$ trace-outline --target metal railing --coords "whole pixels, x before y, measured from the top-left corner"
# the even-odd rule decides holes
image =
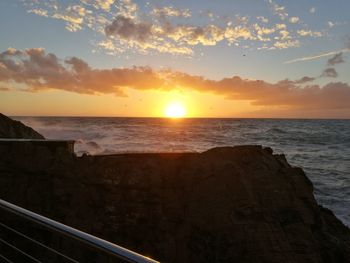
[[[5,210],[15,215],[30,221],[30,222],[42,225],[45,228],[51,231],[58,232],[68,237],[89,245],[99,251],[107,253],[119,260],[123,260],[127,262],[148,263],[154,263],[159,262],[132,251],[102,239],[63,224],[25,209],[8,202],[0,199],[0,208]],[[69,262],[79,262],[79,261],[54,249],[15,229],[7,224],[0,222],[0,226],[8,231],[13,233],[32,243],[57,255]],[[16,245],[1,237],[0,238],[0,246],[7,246],[17,253],[33,262],[42,262],[33,256],[17,247]],[[13,261],[0,253],[0,259],[5,262],[13,262]]]

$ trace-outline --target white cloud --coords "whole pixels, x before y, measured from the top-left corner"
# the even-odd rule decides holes
[[[281,39],[282,40],[290,39],[291,38],[290,33],[286,30],[282,30],[279,32],[281,36],[280,40]]]
[[[40,16],[47,17],[48,17],[48,13],[47,10],[39,9],[32,9],[28,10],[28,13],[32,13]]]
[[[336,24],[331,21],[328,21],[327,24],[329,28],[333,28],[335,25]]]
[[[258,35],[265,35],[274,34],[272,33],[276,32],[276,28],[271,28],[263,27],[258,24],[255,24],[253,25],[255,30]]]
[[[239,39],[250,40],[255,40],[255,38],[252,33],[248,28],[241,26],[237,26],[233,27],[227,27],[225,31],[225,38],[231,43],[233,43],[239,40]]]
[[[193,55],[195,46],[214,46],[221,42],[228,45],[234,45],[244,47],[254,47],[258,49],[273,49],[295,47],[300,45],[300,37],[318,37],[322,35],[320,31],[306,30],[301,27],[300,18],[296,16],[289,17],[285,7],[276,3],[272,0],[267,0],[269,6],[275,15],[285,21],[276,23],[263,16],[258,16],[253,21],[247,16],[237,14],[226,18],[223,26],[222,19],[212,19],[220,16],[208,11],[209,16],[202,16],[203,21],[198,24],[191,19],[191,10],[172,6],[153,6],[150,2],[143,11],[133,0],[80,0],[79,4],[72,4],[67,1],[54,1],[22,0],[31,3],[26,5],[30,13],[60,20],[65,22],[67,30],[74,32],[85,28],[92,30],[96,33],[91,41],[95,46],[95,50],[105,50],[107,54],[130,53],[134,52],[145,53],[155,51],[164,53]],[[285,20],[294,23],[293,30],[288,29]]]
[[[284,49],[292,47],[299,47],[300,45],[300,44],[299,40],[289,40],[285,41],[278,41],[274,43],[274,47],[278,48],[279,49]]]
[[[300,18],[298,17],[290,17],[289,22],[293,24],[295,24],[299,22],[300,20]]]
[[[97,6],[107,11],[109,11],[111,6],[114,2],[114,0],[95,0]]]
[[[175,8],[171,6],[167,6],[159,8],[154,8],[152,12],[157,16],[164,17],[170,16],[171,17],[191,17],[191,13],[189,9],[181,9]]]
[[[269,19],[263,16],[258,16],[257,19],[264,23],[268,23],[269,21]]]
[[[321,37],[322,35],[322,33],[318,31],[314,31],[302,29],[301,30],[297,30],[298,35],[303,36]]]
[[[288,16],[288,13],[286,12],[286,8],[283,6],[277,4],[272,0],[268,0],[268,4],[269,3],[271,8],[275,15],[276,14],[281,20],[285,20]]]
[[[286,24],[276,24],[276,29],[281,30],[282,29],[286,29],[287,28]]]

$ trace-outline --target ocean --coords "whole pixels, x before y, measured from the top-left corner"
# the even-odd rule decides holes
[[[350,226],[350,120],[252,119],[177,119],[155,118],[106,118],[84,117],[13,117],[16,119],[35,129],[49,139],[71,139],[76,140],[75,152],[80,156],[84,153],[95,154],[108,154],[126,152],[159,152],[204,151],[210,148],[220,146],[248,145],[257,144],[272,148],[275,153],[284,153],[291,165],[302,167],[313,183],[315,196],[320,204],[331,209],[346,225]]]

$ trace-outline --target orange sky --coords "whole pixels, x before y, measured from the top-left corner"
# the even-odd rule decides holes
[[[186,117],[321,118],[350,118],[350,66],[349,62],[350,42],[348,27],[349,19],[348,15],[349,1],[337,0],[337,4],[313,0],[302,4],[277,0],[260,1],[252,3],[238,0],[228,1],[173,1],[171,5],[164,3],[155,4],[144,0],[81,1],[77,0],[44,2],[32,0],[0,1],[0,31],[2,35],[0,42],[0,112],[14,116],[106,116],[163,117],[169,104],[175,102],[182,104],[186,109]]]

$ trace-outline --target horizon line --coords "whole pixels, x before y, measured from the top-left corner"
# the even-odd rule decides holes
[[[335,118],[325,117],[316,117],[318,118],[310,117],[304,117],[300,118],[296,117],[193,117],[171,118],[167,117],[147,116],[92,116],[66,115],[5,115],[12,118],[20,117],[18,118],[24,117],[24,118],[28,117],[41,118],[93,118],[120,118],[139,119],[143,118],[144,119],[166,119],[173,120],[196,119],[258,119],[265,120],[263,119],[270,120],[268,119],[285,120],[350,120],[350,117],[344,118],[338,117],[340,118],[334,117]]]

